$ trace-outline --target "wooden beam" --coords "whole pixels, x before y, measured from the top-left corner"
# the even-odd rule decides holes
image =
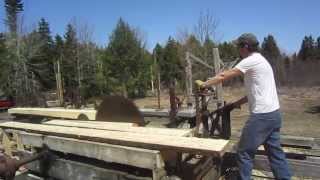
[[[133,123],[114,123],[106,122],[92,123],[91,121],[83,122],[76,122],[68,120],[52,120],[45,122],[42,124],[51,125],[61,126],[68,127],[76,127],[83,128],[96,129],[113,131],[130,132],[134,133],[151,134],[155,134],[173,136],[186,136],[191,135],[192,130],[190,129],[182,130],[184,129],[175,129],[163,128],[143,127],[133,127],[131,124]]]
[[[96,110],[71,109],[53,108],[12,108],[8,110],[8,112],[13,115],[30,115],[48,117],[58,118],[69,119],[79,119],[80,115],[84,115],[88,117],[88,120],[95,120],[96,112]],[[169,117],[169,110],[167,109],[161,109],[143,108],[139,108],[140,112],[145,116],[152,116]],[[178,111],[177,116],[179,117],[183,117],[190,118],[195,117],[195,110],[193,109],[182,109]]]
[[[145,116],[154,116],[165,117],[169,117],[169,109],[158,109],[144,108],[140,108],[140,112]],[[187,108],[189,109],[179,109],[176,115],[178,117],[192,118],[196,116],[195,109],[191,109]]]
[[[9,113],[14,115],[15,114],[21,115],[19,114],[26,115],[32,115],[48,117],[52,117],[70,119],[78,119],[78,117],[82,114],[86,115],[87,116],[89,120],[95,120],[96,112],[96,110],[73,109],[54,108],[12,108],[8,110],[8,114]]]
[[[20,131],[18,133],[24,145],[30,145],[34,147],[41,147],[45,144],[52,150],[61,152],[65,153],[69,153],[77,155],[96,159],[101,160],[108,162],[113,162],[121,164],[134,166],[142,168],[152,169],[164,167],[164,163],[161,158],[160,152],[155,150],[150,150],[138,148],[122,146],[114,145],[103,143],[92,142],[83,140],[79,140],[71,138],[66,138],[54,136],[47,136],[39,134],[29,133],[24,132]]]
[[[213,53],[214,67],[215,75],[216,75],[221,72],[220,67],[220,63],[221,61],[218,48],[213,48]],[[222,106],[223,100],[223,92],[222,85],[221,83],[215,86],[217,87],[216,90],[217,98],[219,102],[218,103],[218,108]]]
[[[209,65],[205,62],[191,53],[189,53],[189,57],[193,60],[199,63],[212,70],[215,68]]]
[[[191,104],[192,102],[192,92],[193,88],[192,73],[192,64],[190,58],[190,52],[186,52],[186,66],[185,68],[186,78],[187,100],[187,104]]]
[[[208,139],[192,137],[180,137],[172,136],[143,134],[127,132],[110,131],[93,129],[88,129],[73,127],[67,127],[48,125],[26,123],[14,122],[6,122],[0,124],[0,128],[10,129],[14,129],[27,131],[49,135],[53,135],[66,137],[93,141],[98,142],[102,142],[112,144],[129,146],[136,147],[141,147],[150,149],[161,150],[168,150],[180,152],[198,153],[215,155],[219,156],[223,155],[224,146],[225,147],[229,141],[220,139]]]

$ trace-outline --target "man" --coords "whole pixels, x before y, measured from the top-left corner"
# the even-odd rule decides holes
[[[237,155],[237,161],[239,168],[239,178],[243,180],[249,180],[251,176],[251,172],[253,167],[253,160],[258,147],[263,144],[267,153],[270,163],[272,171],[276,179],[286,180],[291,178],[291,174],[289,170],[285,155],[280,145],[281,115],[279,109],[279,104],[273,71],[269,63],[258,51],[259,42],[253,34],[249,33],[244,33],[235,42],[239,49],[240,55],[242,59],[233,69],[225,71],[208,80],[201,85],[204,88],[221,83],[226,80],[230,79],[237,76],[244,75],[245,85],[247,96],[240,100],[245,102],[248,101],[249,105],[250,114],[249,118],[244,127],[242,133],[239,143]]]

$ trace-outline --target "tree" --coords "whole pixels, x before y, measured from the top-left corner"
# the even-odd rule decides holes
[[[178,44],[173,38],[169,37],[169,38],[163,52],[163,60],[159,62],[160,67],[161,71],[161,78],[164,83],[168,87],[174,84],[175,80],[181,80],[182,76],[182,74],[184,71],[183,67],[181,64],[181,62],[179,54],[179,46]]]
[[[216,31],[219,23],[218,21],[212,14],[208,9],[206,12],[201,12],[197,23],[194,28],[194,33],[196,37],[200,42],[202,44],[208,39],[215,39]]]
[[[262,53],[266,58],[269,62],[274,72],[276,81],[279,86],[280,84],[280,82],[284,80],[284,69],[281,54],[276,42],[276,41],[272,35],[268,35],[264,40],[262,44],[262,50],[261,48]]]
[[[183,46],[185,50],[192,53],[193,54],[198,57],[202,57],[202,47],[200,42],[196,37],[195,35],[190,35]],[[169,40],[168,41],[169,43]]]
[[[201,57],[209,64],[213,65],[213,48],[216,47],[215,43],[210,38],[206,38],[205,42],[204,40],[203,49],[203,55]]]
[[[78,104],[79,100],[79,93],[77,77],[77,55],[78,41],[76,37],[76,32],[74,27],[70,24],[68,24],[67,27],[66,32],[64,36],[65,42],[64,40],[63,58],[61,63],[62,71],[62,76],[64,80],[64,85],[66,93],[66,98],[74,104]]]
[[[50,89],[55,86],[54,85],[54,71],[53,46],[53,42],[50,33],[49,23],[45,21],[46,20],[43,18],[39,21],[37,33],[38,33],[39,45],[40,45],[38,54],[30,60],[30,63],[39,67],[40,68],[34,69],[33,73],[38,75],[37,77],[41,83],[42,88],[46,89]]]
[[[53,56],[54,58],[52,59],[56,60],[61,59],[63,55],[64,43],[64,42],[63,38],[59,35],[57,34],[54,39],[55,39],[53,45]]]
[[[135,96],[139,94],[143,94],[143,92],[139,92],[142,88],[138,87],[143,85],[146,90],[146,77],[151,77],[147,75],[150,68],[145,66],[147,66],[148,62],[150,66],[151,60],[147,58],[148,54],[143,45],[141,40],[135,30],[129,26],[129,24],[124,21],[120,18],[117,24],[110,37],[108,46],[106,50],[104,59],[106,72],[106,77],[114,92],[118,91],[122,92],[122,95],[131,97]]]
[[[10,67],[8,59],[8,50],[6,46],[6,40],[5,35],[4,33],[0,33],[0,83],[0,91],[7,93],[8,93],[9,89],[8,88],[8,77],[10,73]]]
[[[23,5],[22,0],[5,0],[5,4],[6,14],[7,16],[5,20],[6,25],[9,27],[9,30],[12,35],[16,36],[17,32],[17,19],[18,13],[22,12],[23,10]]]
[[[320,59],[320,35],[317,39],[316,52],[316,57],[319,61]]]
[[[227,61],[233,61],[241,56],[239,54],[237,47],[234,44],[226,42],[222,42],[224,43],[219,44],[218,48],[219,48],[220,55],[222,60]]]
[[[302,42],[300,50],[298,54],[298,57],[303,60],[313,59],[315,56],[315,43],[313,38],[310,34],[310,36],[305,36]]]

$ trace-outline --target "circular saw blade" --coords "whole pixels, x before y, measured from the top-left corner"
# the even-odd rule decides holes
[[[130,100],[122,96],[106,96],[103,100],[101,104],[99,106],[97,110],[96,119],[97,121],[118,122],[125,122],[138,124],[140,126],[144,126],[145,122],[143,117],[141,113],[135,104]]]

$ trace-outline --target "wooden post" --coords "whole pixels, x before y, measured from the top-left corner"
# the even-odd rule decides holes
[[[156,66],[155,65],[156,69],[155,67],[156,71],[155,69],[157,76],[157,83],[158,81],[157,88],[157,97],[158,105],[158,109],[160,109],[160,104],[161,106],[160,101],[160,97],[161,85],[160,72],[160,68],[159,63],[156,58],[156,53],[154,56],[154,62]]]
[[[213,53],[214,67],[215,75],[217,75],[220,71],[220,61],[221,61],[220,59],[219,52],[218,48],[213,48]],[[223,93],[222,84],[218,84],[216,87],[216,93],[218,101],[217,105],[219,109],[223,104]]]
[[[63,91],[62,81],[61,77],[60,62],[58,59],[57,64],[57,81],[58,93],[57,91],[59,100],[59,105],[62,106],[64,102]]]
[[[186,65],[185,69],[186,73],[186,80],[187,96],[187,103],[188,105],[192,103],[192,64],[190,58],[190,53],[188,52],[186,52]]]
[[[150,68],[151,74],[150,72],[151,76],[151,89],[153,95],[154,93],[154,83],[153,70],[153,66],[150,66]]]

